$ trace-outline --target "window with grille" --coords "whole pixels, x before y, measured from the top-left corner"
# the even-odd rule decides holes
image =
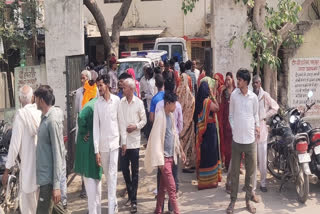
[[[204,52],[205,52],[204,48],[198,47],[192,47],[191,52],[191,59],[193,60],[197,60],[201,66],[204,62],[205,54]]]

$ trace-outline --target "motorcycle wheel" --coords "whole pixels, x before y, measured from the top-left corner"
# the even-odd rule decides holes
[[[7,213],[14,213],[18,211],[19,207],[19,187],[20,189],[19,180],[19,171],[17,171],[13,174],[15,174],[15,177],[9,178],[8,182],[9,182],[8,186],[6,190],[6,199],[5,197],[6,209]]]
[[[280,162],[279,158],[280,158],[276,151],[273,147],[275,146],[275,143],[269,143],[267,149],[267,166],[268,170],[276,179],[281,180],[282,176],[284,172],[280,169]]]
[[[296,184],[295,182],[296,187],[296,191],[298,196],[298,201],[304,204],[306,201],[308,197],[309,193],[309,177],[308,175],[304,173],[302,164],[300,164],[299,167],[299,172],[296,178]]]

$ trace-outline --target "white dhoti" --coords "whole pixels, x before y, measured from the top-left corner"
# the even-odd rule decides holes
[[[256,190],[257,182],[257,169],[259,169],[260,173],[260,186],[262,187],[266,187],[267,166],[267,141],[263,141],[265,142],[260,142],[256,144],[257,146],[257,159],[258,163],[257,164],[257,168],[254,173],[254,177],[253,190],[254,192]]]
[[[37,189],[37,191],[29,193],[24,193],[22,190],[20,193],[19,202],[20,210],[21,214],[35,214],[37,209],[37,205],[39,192]]]
[[[83,177],[86,191],[88,198],[88,208],[89,214],[101,214],[101,182],[100,180],[91,178]]]
[[[101,159],[104,175],[105,175],[108,189],[108,208],[109,212],[107,213],[112,214],[117,213],[118,208],[117,207],[117,199],[116,194],[117,184],[117,180],[118,160],[119,150],[118,148],[114,150],[109,152],[101,152]]]

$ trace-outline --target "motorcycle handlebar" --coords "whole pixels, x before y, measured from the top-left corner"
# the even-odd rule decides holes
[[[313,102],[309,107],[309,109],[313,107],[315,104],[315,102]]]
[[[304,114],[305,113],[312,108],[315,104],[315,102],[314,102],[310,105],[306,104],[307,109],[303,112],[303,116]]]

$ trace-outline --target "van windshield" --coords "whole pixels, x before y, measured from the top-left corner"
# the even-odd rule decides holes
[[[178,57],[178,61],[180,62],[183,61],[183,52],[182,45],[172,45],[171,48],[171,57],[177,56]]]
[[[143,67],[149,64],[150,63],[146,62],[139,61],[137,62],[122,62],[119,64],[118,71],[118,77],[123,73],[129,68],[133,68],[135,72],[136,80],[140,81],[140,80],[143,76],[144,75],[143,71]]]

